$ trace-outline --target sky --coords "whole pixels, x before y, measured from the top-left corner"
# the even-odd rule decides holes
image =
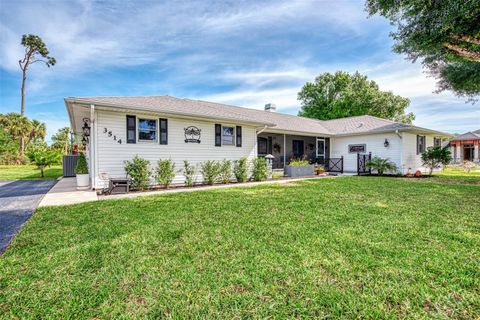
[[[29,70],[27,81],[26,116],[46,122],[48,138],[60,128],[69,125],[63,98],[75,96],[129,96],[162,95],[204,100],[260,109],[267,103],[276,103],[278,112],[297,114],[301,106],[296,96],[303,85],[322,73],[340,70],[363,73],[379,84],[379,88],[408,98],[412,101],[407,111],[417,115],[414,124],[451,133],[460,133],[480,128],[480,102],[473,104],[448,92],[435,94],[435,79],[428,77],[419,62],[413,63],[392,51],[393,42],[389,34],[394,28],[381,16],[369,17],[364,8],[364,1],[321,1],[317,0],[255,1],[157,1],[31,0],[0,0],[0,112],[19,112],[21,77],[18,61],[22,56],[21,35],[29,33],[39,35],[58,62],[52,69],[37,63]]]

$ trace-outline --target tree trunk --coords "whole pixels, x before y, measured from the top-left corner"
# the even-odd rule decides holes
[[[20,139],[20,155],[23,161],[23,159],[25,151],[25,139],[23,135]]]
[[[26,67],[23,71],[22,83],[21,92],[21,115],[24,116],[25,110],[25,92],[26,74]]]
[[[42,166],[40,166],[41,174],[42,179],[44,176],[44,167]]]

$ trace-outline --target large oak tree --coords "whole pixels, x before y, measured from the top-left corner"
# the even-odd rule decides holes
[[[298,95],[298,99],[302,102],[302,108],[299,113],[300,116],[325,120],[354,116],[365,115],[370,115],[410,124],[415,118],[414,113],[406,113],[405,110],[409,105],[409,99],[396,95],[391,92],[381,91],[376,83],[370,80],[365,76],[357,72],[351,74],[338,70],[335,74],[327,73],[320,74],[313,82],[306,83]]]
[[[460,96],[465,96],[473,100],[480,94],[480,4],[478,0],[404,0],[400,1],[384,0],[366,0],[366,8],[370,15],[379,14],[389,19],[396,29],[391,35],[395,42],[394,51],[405,55],[413,62],[420,60],[429,73],[438,79],[438,91],[450,90]]]

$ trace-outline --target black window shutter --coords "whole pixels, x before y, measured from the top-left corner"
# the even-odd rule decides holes
[[[215,124],[215,146],[221,146],[221,124]]]
[[[126,129],[127,143],[136,143],[136,118],[135,116],[127,115],[126,118]]]
[[[159,121],[160,133],[160,137],[159,141],[161,145],[167,145],[168,143],[168,119],[164,119],[160,118]]]
[[[236,145],[237,147],[241,147],[242,145],[242,127],[240,126],[236,126]]]
[[[268,153],[271,154],[273,153],[273,141],[272,136],[269,136],[268,139]]]

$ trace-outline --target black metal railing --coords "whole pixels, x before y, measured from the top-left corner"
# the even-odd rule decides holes
[[[342,155],[340,158],[329,158],[325,159],[325,170],[328,172],[336,172],[343,173],[344,169],[344,159]]]
[[[371,174],[371,168],[367,167],[367,162],[371,160],[372,155],[371,152],[367,154],[362,154],[358,153],[357,156],[357,174],[360,175],[364,175]]]

